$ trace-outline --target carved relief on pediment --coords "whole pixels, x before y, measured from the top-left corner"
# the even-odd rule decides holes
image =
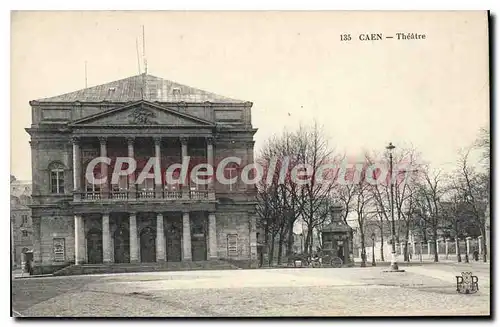
[[[148,125],[157,124],[156,120],[155,119],[157,118],[157,114],[151,110],[146,108],[143,106],[139,106],[132,109],[128,116],[131,119],[129,120],[130,124],[139,125]]]

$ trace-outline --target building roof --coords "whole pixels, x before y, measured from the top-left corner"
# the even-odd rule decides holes
[[[100,102],[104,101],[115,102],[128,102],[132,101],[145,100],[153,102],[175,102],[198,103],[208,102],[219,103],[245,103],[246,101],[233,99],[184,85],[168,80],[147,74],[141,74],[123,79],[107,83],[52,97],[39,99],[35,101],[40,102]]]
[[[20,197],[21,195],[30,196],[31,196],[32,190],[32,182],[28,180],[16,180],[11,183],[10,184],[11,192],[11,196]]]

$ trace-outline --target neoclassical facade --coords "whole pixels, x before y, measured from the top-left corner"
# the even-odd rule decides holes
[[[245,165],[253,162],[253,136],[256,131],[251,124],[251,103],[227,98],[149,75],[142,74],[113,82],[54,97],[31,101],[32,113],[32,125],[27,130],[31,137],[33,192],[32,215],[35,271],[51,271],[71,263],[80,264],[145,263],[172,261],[205,261],[224,259],[244,262],[252,266],[256,263],[256,236],[255,187],[242,182],[240,176]],[[220,168],[224,179],[238,177],[235,182],[225,184],[215,179],[207,183],[197,183],[189,176],[185,181],[166,182],[164,170],[189,158],[190,173],[194,166],[203,163],[216,167],[223,159],[231,156],[240,158],[240,163],[230,163]],[[150,176],[141,177],[141,172],[153,172],[148,165],[153,157],[155,167],[161,167],[161,182]],[[137,168],[130,173],[128,164],[123,165],[120,158],[133,158]],[[97,157],[109,158],[109,162],[94,164]],[[174,180],[179,180],[179,169],[172,173]],[[96,183],[100,179],[107,177],[104,183]]]

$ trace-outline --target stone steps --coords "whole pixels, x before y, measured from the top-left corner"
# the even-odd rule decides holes
[[[64,268],[53,273],[54,276],[83,275],[92,274],[119,273],[151,272],[154,271],[176,271],[199,270],[220,270],[237,269],[239,268],[227,262],[221,261],[206,261],[184,262],[149,263],[142,263],[132,264],[128,263],[122,264],[94,264],[72,265]]]

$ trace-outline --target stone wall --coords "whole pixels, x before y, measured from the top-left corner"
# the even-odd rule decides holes
[[[234,205],[232,206],[220,206],[216,213],[217,235],[217,255],[219,259],[223,259],[231,261],[245,262],[245,267],[257,267],[257,261],[256,218],[247,205]],[[237,250],[235,255],[228,254],[228,235],[237,234]]]
[[[75,243],[74,236],[74,218],[70,216],[41,216],[40,235],[40,251],[42,263],[44,265],[52,265],[63,264],[64,262],[54,262],[54,238],[65,238],[65,262],[71,262],[74,261],[74,247]]]

